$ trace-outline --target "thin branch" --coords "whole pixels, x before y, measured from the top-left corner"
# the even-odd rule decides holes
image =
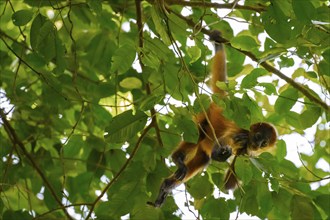
[[[3,109],[0,109],[0,115],[2,119],[3,123],[3,125],[8,136],[12,142],[15,146],[17,145],[30,162],[32,166],[37,172],[42,179],[45,185],[48,189],[53,197],[56,201],[67,217],[68,219],[72,219],[63,205],[60,198],[56,194],[55,190],[48,180],[39,166],[34,159],[26,149],[24,145],[20,140],[17,135],[16,132],[7,119]]]
[[[260,62],[260,60],[251,52],[240,49],[235,47],[231,45],[230,41],[222,37],[221,38],[221,43],[225,43],[228,46],[240,52],[249,57],[263,67],[269,72],[273,73],[285,81],[304,95],[313,102],[321,107],[326,111],[330,111],[330,106],[329,106],[324,102],[317,97],[316,97],[311,93],[302,85],[296,82],[291,78],[287,76],[279,70],[274,67],[265,61],[264,62]],[[196,24],[193,20],[182,15],[168,8],[167,10],[174,14],[178,17],[186,22],[189,26],[194,27],[196,26]],[[207,35],[211,35],[211,31],[204,28],[203,29],[202,27],[201,32]]]
[[[144,45],[143,44],[143,30],[142,15],[141,0],[136,0],[135,2],[136,6],[136,10],[137,22],[139,37],[139,47],[142,49]],[[156,113],[157,113],[154,107],[153,106],[150,110],[152,119],[151,125],[154,127],[156,132],[157,140],[160,146],[163,146],[163,143],[161,138],[159,126],[158,125]],[[139,62],[142,70],[144,69],[144,65],[141,57],[143,56],[142,51],[138,54],[138,56]],[[152,92],[151,89],[150,84],[148,81],[146,84],[146,91],[149,96]]]
[[[306,166],[304,161],[302,160],[301,155],[298,149],[298,145],[297,147],[297,153],[299,157],[299,159],[305,169],[311,174],[315,177],[319,179],[320,180],[324,179],[321,177],[320,177],[312,171]]]
[[[146,127],[141,135],[138,140],[132,152],[126,162],[121,168],[118,172],[113,178],[106,186],[102,191],[101,193],[91,205],[91,208],[86,218],[85,218],[86,220],[90,218],[96,205],[101,199],[104,195],[109,189],[117,180],[123,172],[127,167],[131,161],[134,157],[142,142],[142,141],[148,132],[153,126],[151,123],[150,125]]]
[[[266,10],[264,6],[260,5],[261,6],[254,6],[242,5],[236,4],[236,0],[232,3],[226,3],[224,4],[207,2],[205,1],[192,1],[172,0],[166,0],[166,3],[169,5],[177,5],[195,7],[200,7],[198,8],[204,7],[222,9],[234,9],[232,8],[238,9],[254,11],[258,12],[262,12]]]
[[[90,206],[93,204],[89,203],[77,203],[73,204],[66,205],[63,207],[67,208],[79,206]],[[34,219],[37,219],[42,218],[47,215],[58,210],[59,210],[59,208],[55,208],[55,209],[50,210],[46,212],[35,217]]]

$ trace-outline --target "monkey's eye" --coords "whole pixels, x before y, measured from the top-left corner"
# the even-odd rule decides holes
[[[268,145],[268,141],[265,140],[261,142],[260,147],[263,148],[267,146]]]
[[[256,141],[258,141],[262,139],[262,133],[258,132],[256,133],[255,133],[254,137]]]

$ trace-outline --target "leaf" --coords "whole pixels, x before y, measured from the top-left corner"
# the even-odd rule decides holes
[[[258,45],[256,41],[252,37],[248,36],[236,36],[238,37],[234,37],[231,41],[231,43],[234,48],[238,48],[242,50],[250,51],[254,49],[254,48],[258,48]]]
[[[312,107],[309,107],[302,113],[300,118],[301,124],[303,128],[309,128],[311,127],[317,122],[321,115],[321,108],[314,106],[310,106]]]
[[[258,80],[258,77],[265,75],[268,73],[265,69],[259,68],[255,68],[257,69],[252,70],[252,72],[244,77],[241,84],[241,88],[244,88],[249,89],[255,87],[258,83],[257,78]]]
[[[204,111],[205,110],[206,112],[209,107],[211,102],[211,101],[209,96],[204,94],[202,94],[196,99],[195,100],[193,106],[195,114],[196,113],[200,113]]]
[[[136,77],[128,77],[126,78],[125,78],[119,83],[121,87],[131,90],[134,89],[138,89],[142,87],[142,83],[141,80]]]
[[[291,219],[313,219],[313,205],[310,199],[307,198],[302,196],[294,195],[291,202],[291,211],[292,209],[291,215]]]
[[[158,33],[160,37],[167,46],[171,45],[171,41],[166,30],[165,31],[166,24],[163,22],[161,14],[159,13],[158,12],[156,7],[152,7],[151,12],[151,16],[155,26],[156,30]]]
[[[235,164],[235,171],[240,180],[241,180],[245,183],[243,184],[248,184],[252,179],[253,175],[252,170],[250,166],[251,166],[248,159],[246,158],[244,158],[238,157]]]
[[[259,211],[261,215],[266,217],[273,207],[273,202],[271,193],[268,188],[268,185],[265,183],[259,183],[257,189],[257,201],[259,205]]]
[[[198,175],[190,182],[188,191],[194,198],[195,199],[201,199],[209,195],[213,192],[213,185],[210,183],[207,175]]]
[[[187,48],[187,52],[189,56],[191,59],[191,61],[189,63],[191,64],[197,61],[201,56],[201,51],[199,47],[197,46],[192,46],[194,47],[189,47]]]
[[[287,90],[283,91],[277,99],[274,106],[276,112],[280,114],[285,114],[290,111],[290,110],[294,105],[296,102],[298,98],[298,93],[296,89],[292,88],[288,88]]]
[[[128,44],[126,44],[117,49],[116,51],[112,58],[112,65],[111,70],[114,72],[118,71],[120,74],[124,73],[131,68],[131,67],[136,56],[135,48]]]
[[[291,37],[291,28],[287,20],[287,17],[279,7],[280,4],[270,4],[267,10],[262,16],[262,21],[264,25],[265,29],[269,36],[275,40],[280,43],[284,43],[288,41]]]
[[[199,137],[199,133],[198,128],[194,121],[193,121],[189,118],[181,116],[183,115],[179,115],[174,118],[174,122],[181,131],[183,131],[183,138],[186,142],[193,143],[197,143]]]
[[[228,205],[228,201],[227,201],[223,198],[216,199],[212,197],[207,199],[201,209],[202,216],[205,216],[205,219],[229,219],[230,215],[230,211]]]
[[[16,11],[12,16],[12,20],[14,24],[14,25],[19,26],[23,26],[27,24],[32,18],[34,13],[32,12],[34,11],[28,10],[18,10],[20,11]]]
[[[287,150],[286,143],[282,140],[278,140],[276,144],[276,157],[279,162],[283,160],[287,154]]]
[[[116,116],[111,120],[109,124],[105,130],[108,133],[104,136],[108,142],[117,143],[122,143],[126,141],[128,141],[139,132],[143,129],[147,121],[148,116],[143,112],[138,110],[134,115],[132,110],[128,110]]]
[[[261,86],[265,88],[264,92],[268,95],[278,94],[277,93],[276,88],[273,83],[259,83],[258,86]]]
[[[298,20],[302,22],[311,23],[311,21],[315,18],[316,12],[316,11],[313,4],[308,0],[304,0],[303,4],[301,1],[302,0],[292,0],[292,7],[295,14]]]

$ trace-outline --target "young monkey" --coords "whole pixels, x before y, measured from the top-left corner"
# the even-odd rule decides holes
[[[160,188],[159,195],[154,203],[149,202],[147,203],[159,208],[164,202],[168,194],[177,186],[187,181],[205,168],[209,163],[211,159],[222,162],[227,160],[232,154],[236,155],[233,161],[234,164],[237,155],[248,154],[252,151],[256,151],[262,148],[272,147],[275,143],[277,138],[277,134],[275,128],[270,124],[261,122],[252,125],[249,131],[238,127],[234,122],[227,119],[222,115],[222,109],[214,103],[212,103],[206,113],[201,113],[194,118],[199,128],[199,138],[197,144],[182,141],[172,155],[173,161],[178,167],[175,173],[164,180]],[[221,81],[225,82],[227,80],[226,61],[226,56],[223,44],[221,42],[221,33],[218,31],[213,31],[210,35],[210,40],[214,41],[215,45],[215,55],[213,59],[212,71],[211,76],[213,92],[223,97],[226,93],[216,86],[216,81]],[[233,169],[233,163],[226,176],[225,189],[233,188],[237,183]]]

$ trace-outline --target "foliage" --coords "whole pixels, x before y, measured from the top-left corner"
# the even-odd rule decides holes
[[[207,108],[211,98],[225,109],[225,115],[245,128],[257,121],[269,121],[277,127],[280,136],[275,154],[265,153],[257,157],[240,156],[236,164],[237,175],[242,182],[232,198],[224,198],[223,179],[228,163],[212,162],[209,168],[186,184],[187,193],[191,195],[186,201],[177,202],[196,209],[196,218],[209,219],[229,218],[230,213],[237,211],[262,218],[275,219],[329,219],[329,167],[322,168],[317,164],[329,164],[329,71],[330,67],[329,8],[327,1],[297,0],[282,1],[268,0],[210,2],[206,1],[152,0],[147,1],[73,0],[8,0],[0,2],[1,116],[0,136],[1,142],[1,198],[0,212],[3,219],[43,219],[78,218],[118,219],[122,216],[132,219],[176,219],[185,218],[171,196],[160,210],[145,204],[155,199],[162,179],[175,169],[164,161],[182,138],[195,143],[198,131],[191,117]],[[227,50],[229,84],[217,84],[228,90],[229,97],[219,101],[208,92],[205,82],[208,78],[211,53],[208,36],[210,29],[221,30]],[[309,145],[291,145],[285,135],[298,134],[302,139],[312,130],[313,134]],[[288,157],[291,153],[299,155],[301,166],[296,166]],[[312,149],[312,153],[300,153],[306,149]],[[239,25],[246,27],[237,32]],[[246,62],[249,57],[254,66]]]

